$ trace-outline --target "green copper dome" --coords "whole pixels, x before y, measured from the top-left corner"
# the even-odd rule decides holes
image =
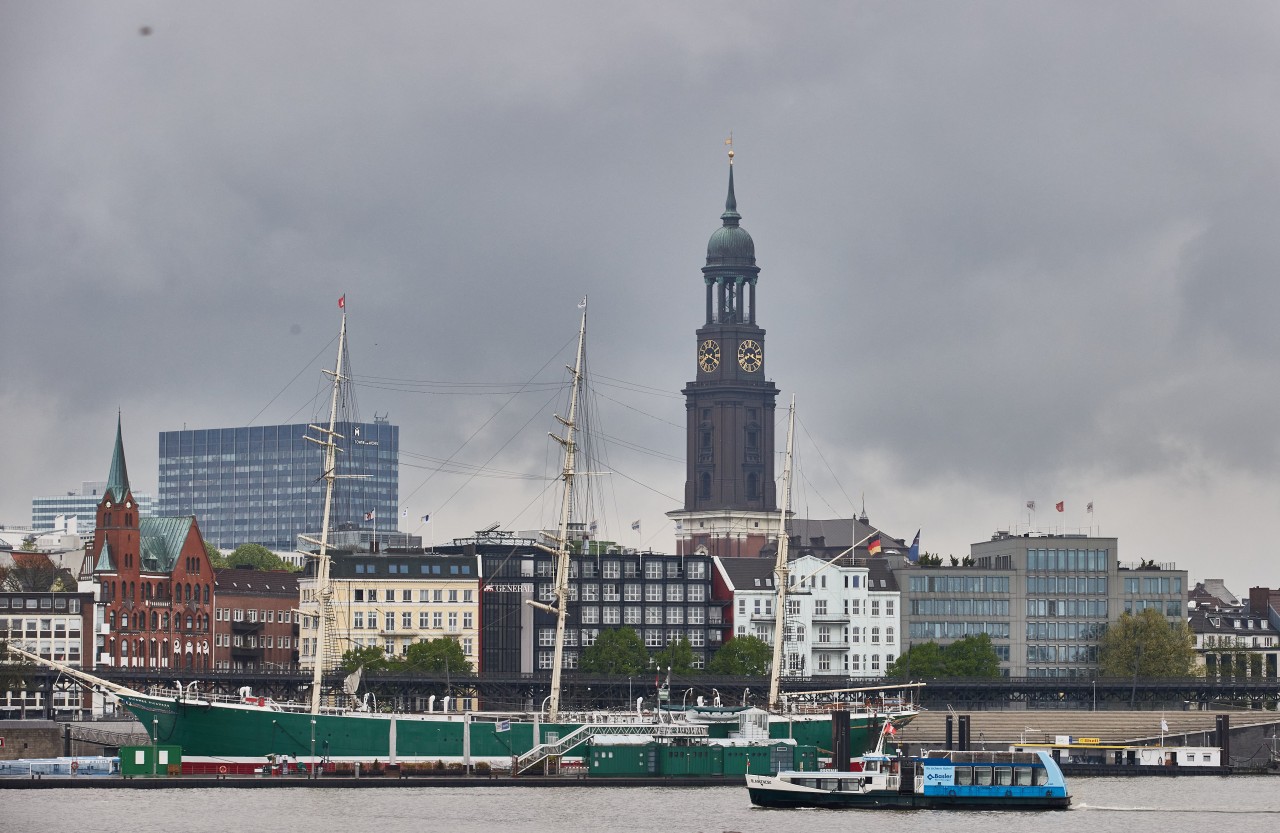
[[[707,251],[707,266],[755,266],[754,243],[749,233],[739,225],[740,216],[737,211],[734,191],[733,170],[731,165],[725,211],[722,215],[723,226],[713,233],[709,241]]]

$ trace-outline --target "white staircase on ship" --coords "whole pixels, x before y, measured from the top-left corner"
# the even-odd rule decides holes
[[[639,724],[633,723],[613,724],[604,723],[600,724],[584,724],[568,734],[554,741],[538,745],[516,758],[513,774],[520,774],[545,761],[551,760],[558,763],[559,758],[571,749],[596,736],[647,735],[670,737],[708,737],[707,727],[700,725],[676,724]]]

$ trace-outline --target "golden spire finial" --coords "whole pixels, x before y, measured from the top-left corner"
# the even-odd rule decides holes
[[[729,147],[728,153],[729,163],[732,166],[735,154],[732,148],[733,142],[732,130],[724,143],[724,144]]]

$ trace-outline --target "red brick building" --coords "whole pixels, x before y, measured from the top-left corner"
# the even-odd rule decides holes
[[[98,664],[111,666],[205,670],[212,668],[212,624],[214,574],[195,517],[167,518],[141,517],[129,485],[120,422],[106,488],[97,509],[95,535],[90,551],[94,580],[100,586],[99,603],[103,609],[103,628],[97,639]]]
[[[299,617],[296,611],[299,603],[298,574],[282,571],[263,571],[247,568],[231,568],[215,570],[214,599],[214,668],[218,670],[289,671],[297,669],[299,641],[298,637]]]

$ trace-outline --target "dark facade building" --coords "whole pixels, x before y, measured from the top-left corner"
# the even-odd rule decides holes
[[[653,653],[682,638],[687,639],[693,651],[695,667],[703,667],[726,637],[725,601],[712,597],[713,571],[709,555],[680,556],[630,552],[571,555],[564,667],[577,668],[584,648],[591,646],[603,630],[632,627]],[[524,603],[529,599],[551,602],[556,556],[534,546],[534,542],[512,538],[501,540],[491,537],[456,540],[453,546],[437,549],[477,555],[481,561],[481,670],[489,672],[528,673],[552,670],[556,618]]]
[[[281,571],[262,571],[244,568],[215,569],[214,594],[214,669],[219,670],[247,671],[266,670],[287,671],[297,668],[299,655],[299,618],[295,612],[299,605],[298,574]]]
[[[774,411],[778,389],[765,375],[765,331],[757,322],[757,268],[753,239],[741,225],[736,203],[731,156],[728,193],[721,227],[710,237],[703,274],[705,297],[705,322],[695,333],[695,379],[684,388],[687,416],[687,468],[683,508],[666,514],[676,522],[678,554],[704,553],[728,557],[757,556],[774,546],[779,521],[774,472]]]
[[[97,507],[94,539],[88,555],[93,567],[93,580],[99,584],[103,626],[97,638],[97,665],[204,670],[211,669],[213,572],[195,517],[142,517],[129,484],[119,421],[115,446],[103,499]]]
[[[312,533],[322,527],[324,482],[319,477],[322,463],[320,446],[305,439],[309,425],[297,424],[162,432],[159,436],[159,514],[199,516],[207,540],[225,550],[247,543],[255,543],[277,550],[294,550],[298,535]],[[336,430],[346,439],[343,453],[338,458],[338,475],[362,475],[345,481],[335,499],[333,529],[363,529],[395,531],[398,514],[398,427],[382,419],[371,423],[340,422]]]

